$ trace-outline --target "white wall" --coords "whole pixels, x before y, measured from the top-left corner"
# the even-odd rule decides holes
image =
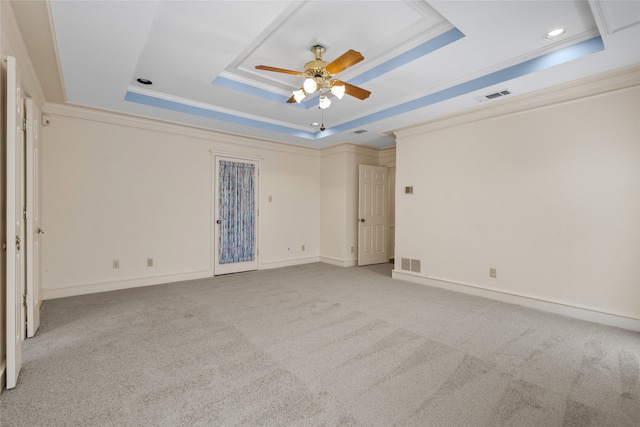
[[[45,112],[51,117],[51,125],[43,128],[45,143],[43,149],[43,227],[46,233],[43,243],[43,287],[45,299],[210,276],[212,272],[211,259],[211,183],[212,151],[261,158],[259,247],[261,269],[320,261],[345,266],[355,265],[357,261],[358,164],[389,165],[395,162],[394,149],[380,150],[345,144],[321,151],[237,137],[69,106],[47,105]],[[155,259],[153,268],[146,267],[147,257]],[[112,268],[113,260],[119,260],[120,268]]]
[[[345,266],[348,262],[346,248],[347,244],[346,235],[346,224],[345,215],[347,203],[346,188],[346,182],[347,166],[345,153],[341,146],[332,149],[324,150],[322,154],[321,165],[321,221],[320,225],[321,233],[321,258],[323,262]]]
[[[474,287],[499,292],[484,296],[515,295],[584,310],[578,316],[595,319],[601,312],[613,316],[606,321],[637,329],[640,312],[640,91],[638,85],[639,70],[633,69],[626,80],[614,75],[611,90],[599,94],[603,82],[590,81],[582,90],[582,97],[576,97],[577,87],[568,88],[574,100],[530,108],[516,102],[508,109],[522,109],[518,113],[476,118],[472,116],[465,122],[442,123],[397,133],[396,270],[393,276],[464,291]],[[400,271],[400,257],[422,260],[422,274],[413,275]],[[400,190],[409,185],[414,187],[414,195],[406,195]],[[489,278],[489,268],[497,268],[497,278]],[[621,78],[626,83],[615,86]]]
[[[382,150],[346,143],[322,150],[321,181],[321,260],[327,263],[347,267],[357,265],[358,251],[358,237],[359,165],[363,164],[376,166],[381,165],[388,166],[395,163],[395,148]]]
[[[43,245],[43,288],[45,298],[49,298],[212,276],[211,232],[212,172],[212,152],[260,158],[260,205],[259,254],[260,269],[319,260],[319,215],[320,158],[316,151],[230,136],[76,108],[48,105],[44,111],[51,117],[51,125],[43,128],[45,143],[43,149],[43,227],[46,233]],[[147,258],[154,258],[154,267],[146,267]],[[111,262],[118,259],[121,267],[115,270]]]
[[[316,150],[304,150],[271,151],[267,149],[263,151],[260,195],[260,240],[261,268],[274,268],[293,264],[319,261],[320,247],[320,155]],[[267,201],[269,196],[272,196],[271,202]]]

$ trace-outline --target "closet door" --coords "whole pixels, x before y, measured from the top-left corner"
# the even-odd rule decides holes
[[[16,60],[12,57],[7,57],[6,62],[7,69],[6,96],[6,137],[7,142],[6,159],[6,235],[6,280],[7,284],[6,295],[6,365],[6,389],[15,388],[21,367],[21,343],[25,334],[25,308],[23,304],[23,296],[26,292],[25,285],[23,251],[23,211],[24,207],[23,188],[23,146],[24,142],[23,117],[23,100],[17,78]]]
[[[26,123],[25,179],[26,211],[25,238],[26,282],[26,305],[27,337],[33,337],[38,329],[40,322],[39,314],[41,305],[40,294],[40,263],[41,259],[40,254],[41,240],[44,233],[41,228],[40,217],[40,161],[39,157],[40,149],[40,125],[39,121],[40,111],[34,104],[31,98],[25,99]]]

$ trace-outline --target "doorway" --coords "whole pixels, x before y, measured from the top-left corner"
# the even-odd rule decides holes
[[[258,270],[258,192],[259,162],[252,160],[216,156],[214,171],[214,205],[213,209],[214,251],[214,275],[218,275],[255,270]]]

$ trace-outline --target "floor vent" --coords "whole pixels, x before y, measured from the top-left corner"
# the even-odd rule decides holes
[[[421,271],[421,261],[419,260],[410,259],[406,258],[401,258],[401,270],[409,271],[414,272],[420,273]]]
[[[501,91],[500,91],[483,96],[477,98],[475,99],[481,102],[498,98],[509,95],[513,94],[510,90],[506,89]]]

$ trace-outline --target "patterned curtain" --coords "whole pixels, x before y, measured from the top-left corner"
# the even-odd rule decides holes
[[[254,191],[255,165],[251,164],[228,161],[220,161],[219,178],[220,233],[219,238],[219,263],[224,264],[250,261],[254,261],[255,229],[255,204]]]

